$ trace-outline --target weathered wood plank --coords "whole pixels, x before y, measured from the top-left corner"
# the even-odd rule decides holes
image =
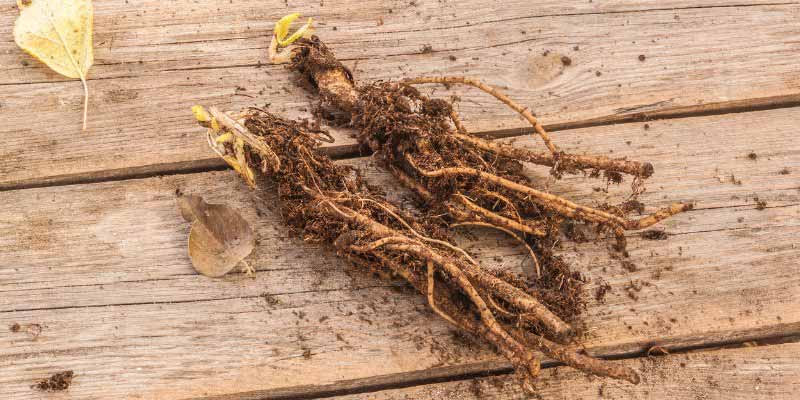
[[[353,2],[290,4],[275,0],[267,2],[203,0],[192,2],[183,0],[165,3],[153,0],[106,0],[95,2],[95,65],[106,79],[146,71],[161,71],[171,69],[216,68],[245,64],[252,65],[265,60],[243,55],[246,51],[265,50],[263,40],[270,33],[275,21],[291,11],[316,17],[318,30],[326,35],[332,43],[345,43],[364,35],[407,34],[422,30],[439,31],[502,21],[619,13],[634,14],[649,11],[675,11],[727,7],[741,8],[793,4],[797,1],[750,0],[738,3],[728,0],[706,0],[698,1],[678,0],[656,1],[627,0],[598,3],[547,0],[539,2],[533,7],[527,2],[520,0],[481,3],[480,9],[468,1],[417,1],[413,2],[376,0]],[[11,39],[14,20],[18,14],[16,2],[4,1],[0,6],[0,35],[6,39],[0,43],[0,68],[9,72],[0,84],[65,81],[65,79],[35,64],[25,65],[26,57],[19,52]],[[384,46],[375,49],[352,46],[343,57],[360,58],[399,54]],[[418,53],[420,49],[408,44],[406,53]]]
[[[434,74],[469,74],[507,88],[510,95],[535,109],[546,123],[554,123],[729,100],[796,94],[800,88],[796,65],[799,61],[797,16],[800,9],[796,4],[728,7],[729,2],[709,1],[697,8],[666,10],[674,5],[685,8],[689,2],[645,3],[617,2],[601,5],[585,2],[514,3],[495,2],[477,7],[468,2],[422,2],[413,7],[402,1],[395,6],[377,2],[311,6],[305,12],[321,18],[320,32],[363,80]],[[293,117],[306,114],[311,103],[283,68],[265,65],[266,35],[275,19],[287,12],[286,4],[234,3],[207,0],[203,2],[97,2],[97,65],[92,71],[89,134],[79,135],[81,99],[80,82],[65,81],[20,52],[11,41],[0,43],[0,63],[9,72],[0,87],[0,115],[5,119],[0,131],[6,141],[0,153],[0,180],[3,184],[53,176],[205,159],[211,157],[186,110],[193,103],[212,104],[231,109],[272,102],[272,109]],[[518,117],[481,92],[458,90],[461,111],[471,129],[481,131],[524,126]],[[0,17],[0,33],[10,30],[13,2],[6,1],[9,12]],[[341,132],[339,145],[353,143]],[[565,67],[560,56],[570,56],[572,64]],[[423,53],[421,48],[430,43],[435,52]],[[384,25],[376,26],[378,16],[384,15]]]
[[[240,275],[216,282],[192,274],[184,253],[185,234],[170,198],[176,187],[201,187],[215,199],[232,201],[248,193],[233,183],[211,191],[218,177],[193,175],[177,178],[96,185],[95,191],[68,193],[54,199],[64,207],[74,208],[74,202],[89,203],[101,192],[114,193],[123,185],[128,206],[116,211],[114,199],[105,199],[110,208],[94,211],[98,219],[84,217],[79,226],[64,230],[55,219],[48,230],[50,247],[37,250],[40,257],[21,262],[12,256],[7,268],[0,325],[40,323],[44,330],[36,339],[25,333],[2,332],[0,387],[17,397],[34,396],[27,385],[54,369],[73,369],[81,376],[71,393],[82,398],[124,397],[139,393],[144,398],[191,396],[320,383],[492,359],[491,354],[455,340],[446,325],[425,310],[420,296],[400,293],[356,274],[349,278],[339,260],[297,242],[270,235],[274,221],[258,227],[262,246],[249,263],[262,269],[255,281]],[[668,344],[716,340],[756,329],[773,334],[798,331],[797,280],[786,268],[799,254],[793,247],[798,226],[755,226],[750,229],[677,235],[666,243],[671,255],[650,257],[649,251],[664,251],[665,244],[633,240],[631,252],[640,271],[629,276],[601,250],[586,249],[592,268],[586,276],[607,279],[614,288],[603,304],[591,303],[587,324],[596,330],[589,343],[595,352],[624,352],[649,347],[654,340]],[[751,211],[755,221],[776,211],[769,221],[795,220],[800,206]],[[625,288],[633,278],[653,282],[631,301]],[[770,237],[770,248],[742,250],[758,237]],[[500,255],[511,264],[520,258],[484,250],[482,260]],[[699,219],[711,219],[725,211],[717,209],[695,214]],[[717,254],[709,254],[705,243],[722,243]],[[95,237],[95,243],[71,247],[92,240],[79,237],[81,230]],[[232,181],[232,173],[209,174]],[[24,243],[38,246],[45,241],[26,239]],[[8,281],[22,275],[19,286]],[[35,288],[54,278],[47,288]],[[657,279],[652,275],[669,268]],[[254,210],[244,210],[252,218]]]
[[[177,398],[313,385],[499,359],[487,351],[454,338],[448,326],[425,309],[421,298],[348,269],[341,260],[315,246],[287,237],[269,200],[259,200],[229,171],[26,190],[0,193],[0,259],[0,326],[40,324],[43,331],[35,338],[25,332],[0,331],[0,393],[12,398],[37,398],[28,385],[56,370],[73,369],[78,376],[69,394],[79,398]],[[592,331],[587,343],[593,354],[631,354],[655,344],[690,346],[764,336],[778,336],[800,332],[800,281],[790,268],[800,254],[800,199],[796,182],[798,145],[789,109],[676,120],[652,124],[645,139],[641,123],[617,127],[612,134],[600,127],[560,134],[584,145],[589,138],[608,137],[609,143],[632,141],[630,148],[650,152],[658,172],[645,201],[653,205],[708,194],[698,210],[677,217],[667,225],[668,241],[651,241],[630,237],[631,261],[638,269],[631,273],[599,245],[565,245],[582,253],[570,258],[590,279],[590,295],[603,278],[613,288],[603,301],[591,300],[585,321]],[[185,253],[186,227],[174,205],[175,189],[201,194],[213,202],[229,202],[254,221],[260,244],[249,262],[260,270],[255,279],[237,275],[215,281],[194,274]],[[481,239],[463,242],[488,267],[518,267],[524,253],[499,237],[480,231]],[[674,151],[648,150],[648,143],[669,143],[703,131],[709,143],[695,144],[684,139]],[[743,163],[748,167],[734,171],[743,185],[715,181],[715,169],[733,170]],[[566,190],[570,183],[558,184],[576,198],[586,200],[595,181],[581,188]],[[763,211],[744,198],[754,193],[769,200]],[[370,179],[386,183],[390,179],[367,167]],[[749,122],[760,128],[760,141],[751,141]],[[746,160],[745,146],[760,155],[757,161]],[[628,295],[631,282],[643,283],[641,290]],[[786,176],[777,172],[786,165],[791,169]],[[351,160],[365,167],[368,160]]]
[[[693,399],[743,399],[795,399],[800,387],[800,343],[786,344],[695,352],[651,358],[640,358],[616,362],[642,370],[642,383],[636,386],[620,384],[610,379],[593,378],[563,367],[544,370],[537,394],[539,399]],[[336,397],[337,400],[462,399],[530,399],[515,381],[507,376],[499,376],[448,383],[444,383],[355,395]]]

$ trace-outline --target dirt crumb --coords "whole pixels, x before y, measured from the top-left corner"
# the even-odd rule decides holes
[[[779,171],[779,174],[782,175],[788,175],[790,172],[791,171],[787,168],[785,167]]]
[[[572,63],[572,61],[570,57],[566,56],[562,56],[561,59],[562,64],[565,66],[570,66]]]
[[[73,371],[69,370],[56,373],[32,386],[38,390],[51,392],[54,391],[60,391],[67,390],[71,385],[74,375]]]
[[[624,261],[621,261],[621,264],[625,270],[629,272],[633,272],[637,271],[638,268],[637,267],[634,263],[626,260],[622,260]]]
[[[761,201],[758,197],[754,197],[754,200],[756,204],[756,209],[758,210],[762,210],[766,209],[767,203],[766,201],[762,200]]]
[[[20,331],[21,329],[21,325],[18,323],[13,323],[9,328],[10,331],[14,333],[16,333]]]
[[[655,356],[660,356],[669,355],[669,353],[668,349],[662,346],[651,346],[647,351],[647,355],[648,357]]]
[[[668,235],[665,231],[659,230],[650,230],[646,231],[644,231],[641,235],[643,239],[650,240],[666,240],[668,239]]]
[[[608,282],[601,280],[600,283],[595,292],[595,298],[598,302],[603,303],[605,302],[605,298],[606,294],[612,291],[612,287],[611,286]]]
[[[642,62],[644,62],[646,60],[646,56],[642,54],[638,56],[638,60]]]
[[[420,50],[422,54],[428,54],[433,53],[433,49],[432,45],[428,44],[426,44],[422,46],[421,50]]]
[[[751,160],[756,161],[758,159],[758,155],[754,152],[750,152],[749,154],[748,152],[747,158]]]

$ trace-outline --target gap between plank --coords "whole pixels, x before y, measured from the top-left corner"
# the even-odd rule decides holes
[[[417,386],[474,379],[483,377],[509,375],[513,373],[513,369],[509,363],[496,360],[455,366],[441,367],[412,372],[392,374],[344,381],[326,385],[308,385],[278,389],[247,392],[188,399],[186,400],[295,400],[314,399],[375,392],[384,390],[399,389]],[[757,340],[759,346],[773,345],[800,342],[800,323],[789,324],[781,333],[758,332],[747,334],[731,339],[721,339],[714,341],[671,345],[665,344],[659,346],[668,350],[670,355],[702,350],[712,350],[733,347],[741,347]],[[656,344],[647,347],[625,352],[610,353],[598,357],[607,360],[620,360],[647,357],[648,350]],[[543,361],[542,368],[554,368],[564,365],[554,361]]]
[[[691,106],[674,107],[659,110],[617,114],[582,120],[544,125],[545,129],[552,132],[583,128],[638,122],[751,112],[796,107],[800,106],[800,93],[796,94],[720,102]],[[27,179],[0,183],[0,192],[36,188],[106,182],[174,175],[189,174],[225,170],[230,168],[223,160],[216,158],[155,164],[140,166]],[[371,154],[363,152],[357,144],[341,146],[332,146],[321,149],[333,159],[346,159],[367,156]],[[515,137],[533,134],[533,128],[512,128],[473,133],[479,136],[492,139]],[[633,110],[638,107],[628,107]]]

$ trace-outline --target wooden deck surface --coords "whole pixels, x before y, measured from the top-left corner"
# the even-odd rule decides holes
[[[653,162],[656,172],[641,199],[651,210],[674,201],[695,201],[698,207],[661,225],[668,239],[655,241],[629,234],[632,271],[599,245],[566,243],[561,250],[589,278],[588,351],[638,368],[644,381],[638,386],[585,376],[546,360],[540,384],[540,398],[697,399],[793,399],[800,388],[800,119],[800,1],[522,1],[433,0],[399,1],[94,0],[96,64],[90,74],[89,131],[80,133],[82,98],[79,81],[65,80],[20,51],[11,37],[16,1],[0,0],[0,136],[0,393],[2,399],[293,399],[327,397],[354,399],[524,398],[505,361],[479,343],[466,341],[426,308],[424,300],[397,283],[380,281],[348,265],[326,249],[289,236],[279,221],[272,194],[251,191],[210,152],[188,109],[198,103],[229,109],[268,103],[271,110],[290,117],[307,116],[312,102],[284,68],[267,65],[265,54],[273,21],[294,10],[318,19],[318,32],[362,80],[431,75],[470,75],[496,85],[537,112],[564,150],[630,156]],[[259,271],[253,279],[238,273],[215,281],[195,274],[186,252],[188,228],[174,204],[176,189],[232,205],[254,223],[259,245],[247,261]],[[471,130],[527,147],[539,145],[519,118],[482,92],[461,90],[459,108]],[[460,241],[489,268],[520,268],[525,251],[492,232],[476,231]],[[585,203],[622,200],[628,185],[599,194],[600,182],[573,176],[551,183],[545,170],[530,167],[530,176],[553,191]],[[337,130],[328,151],[342,162],[360,166],[372,182],[386,186],[391,197],[404,203],[409,195],[368,158],[359,157],[347,130]],[[68,391],[46,394],[30,387],[39,380],[61,370],[75,371]],[[613,287],[601,302],[592,295],[602,281]],[[669,356],[647,357],[653,345],[669,349]]]

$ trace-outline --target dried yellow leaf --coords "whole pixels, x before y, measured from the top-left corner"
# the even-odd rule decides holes
[[[83,128],[85,131],[88,111],[88,90],[86,79],[89,69],[93,63],[92,33],[93,19],[93,8],[90,0],[17,0],[21,15],[17,18],[14,28],[14,39],[18,46],[45,64],[57,73],[70,78],[78,78],[82,81],[84,92]]]

